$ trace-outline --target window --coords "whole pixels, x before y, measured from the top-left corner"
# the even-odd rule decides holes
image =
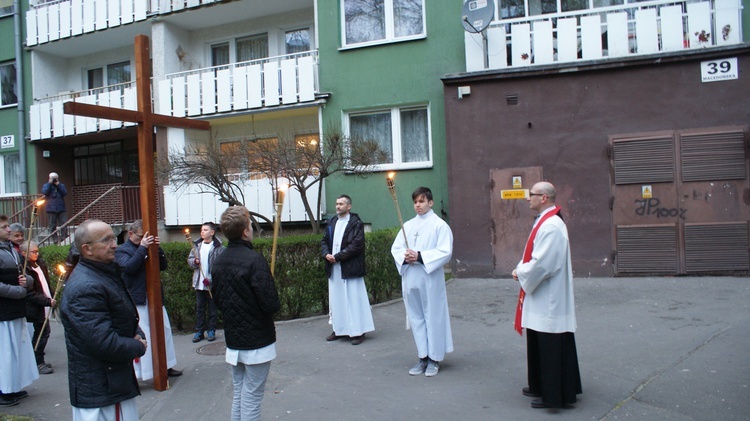
[[[4,176],[4,181],[0,185],[0,194],[9,194],[21,192],[21,183],[20,158],[18,153],[11,153],[9,154],[4,154],[0,156],[0,171]]]
[[[424,36],[425,32],[423,0],[343,0],[343,17],[344,45],[351,45],[395,41],[402,39],[412,39]]]
[[[129,60],[122,62],[111,64],[106,66],[89,69],[87,72],[87,85],[88,89],[93,89],[129,82],[131,81],[130,64]],[[106,79],[106,86],[104,82]]]
[[[427,107],[406,107],[360,113],[353,113],[348,115],[349,134],[352,139],[369,140],[375,140],[387,154],[387,160],[381,163],[382,169],[397,168],[421,168],[431,165],[431,146],[429,126],[429,116]]]
[[[103,143],[74,147],[75,185],[89,185],[94,184],[117,183],[123,181],[123,159],[127,159],[122,150],[122,142],[117,142]]]
[[[0,106],[5,106],[17,104],[16,70],[14,63],[7,63],[0,65],[0,89],[1,93],[0,98]]]
[[[311,47],[310,38],[310,33],[309,28],[305,28],[285,32],[285,50],[286,54],[292,54],[302,52],[310,51]]]
[[[238,38],[233,41],[228,41],[211,45],[211,66],[218,66],[247,61],[263,59],[269,57],[269,52],[268,33]]]
[[[14,10],[13,5],[13,0],[0,0],[0,16],[3,16],[12,14]]]

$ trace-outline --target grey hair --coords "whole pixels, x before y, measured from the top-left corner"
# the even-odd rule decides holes
[[[20,247],[19,246],[21,252],[28,252],[29,249],[34,247],[38,247],[38,243],[32,240],[33,241],[26,242],[26,241],[21,244]]]
[[[10,230],[12,233],[15,232],[20,232],[25,233],[25,228],[22,224],[18,223],[14,223],[9,225]]]
[[[97,223],[104,223],[103,221],[96,219],[90,219],[85,221],[76,229],[75,233],[75,237],[74,244],[77,250],[82,251],[82,245],[94,240],[90,238],[90,225]]]

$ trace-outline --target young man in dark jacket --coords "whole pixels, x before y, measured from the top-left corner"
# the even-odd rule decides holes
[[[223,246],[220,240],[215,237],[216,225],[212,222],[205,222],[201,228],[201,238],[195,241],[187,260],[188,266],[194,269],[192,284],[196,294],[196,332],[191,342],[196,343],[204,339],[204,332],[207,326],[208,342],[216,340],[215,332],[218,316],[216,306],[211,291],[211,277],[210,270],[216,257],[221,251]],[[208,307],[208,314],[205,313]]]
[[[115,253],[115,259],[120,268],[121,276],[137,307],[140,320],[140,326],[147,338],[150,338],[150,323],[146,291],[146,261],[149,247],[153,244],[160,245],[159,237],[143,231],[142,220],[137,220],[132,223],[128,232],[128,240],[118,247]],[[168,376],[173,377],[182,375],[182,371],[172,368],[177,364],[172,335],[171,326],[166,308],[162,306],[164,325],[164,338],[165,342]],[[142,380],[148,380],[154,377],[153,362],[151,353],[149,353],[134,363],[137,377]],[[163,250],[158,246],[158,255],[161,271],[166,270],[168,264]]]
[[[232,419],[260,420],[260,406],[271,362],[276,356],[275,344],[276,332],[272,315],[279,310],[280,304],[272,275],[265,258],[252,249],[252,232],[248,210],[242,206],[228,207],[221,217],[221,230],[228,240],[228,245],[216,258],[211,269],[212,280],[214,285],[214,298],[223,316],[226,342],[226,361],[232,365],[234,392],[232,407]]]
[[[375,330],[366,286],[363,278],[366,273],[365,262],[365,244],[364,225],[358,215],[350,212],[352,206],[351,197],[341,194],[336,201],[336,215],[330,220],[321,243],[322,256],[325,260],[325,268],[329,281],[329,322],[334,330],[325,340],[330,341],[345,337],[350,337],[353,345],[359,345],[364,341],[365,333]]]
[[[132,361],[146,354],[147,342],[138,326],[138,314],[136,307],[120,277],[119,268],[114,261],[116,238],[110,226],[100,220],[87,220],[75,232],[76,247],[80,252],[80,262],[68,280],[61,304],[61,317],[65,332],[68,361],[68,376],[70,399],[73,410],[73,419],[138,420],[138,412],[135,399],[140,393]]]

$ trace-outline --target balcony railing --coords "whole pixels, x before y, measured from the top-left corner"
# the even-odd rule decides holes
[[[167,75],[167,79],[159,81],[159,113],[181,117],[188,116],[195,116],[309,102],[314,101],[317,90],[317,51],[300,53],[201,69]]]
[[[649,1],[570,12],[493,21],[487,31],[488,45],[489,69],[514,68],[533,65],[543,65],[651,54],[737,44],[741,43],[741,6],[739,0],[723,0],[688,2]],[[485,70],[481,35],[465,33],[466,67],[467,72]]]
[[[220,201],[214,193],[205,191],[201,186],[193,184],[184,188],[178,189],[171,185],[164,186],[164,206],[165,222],[166,226],[189,225],[199,225],[208,220],[219,221],[222,213],[229,205]],[[268,178],[259,174],[245,174],[237,174],[236,183],[241,186],[245,200],[245,205],[249,210],[273,219],[275,211],[274,200],[274,190]],[[286,194],[280,220],[284,222],[300,222],[309,221],[309,217],[305,211],[300,194],[296,189],[290,188]],[[306,191],[311,204],[315,202],[322,183],[317,183]],[[288,183],[287,179],[279,178],[276,185],[282,185]],[[326,213],[323,208],[321,212]]]
[[[26,13],[27,31],[27,46],[32,46],[96,31],[145,20],[153,14],[164,14],[209,4],[218,3],[226,0],[63,0],[65,1],[41,2],[32,6]]]
[[[132,110],[137,110],[135,82],[128,82],[89,90],[61,94],[56,96],[39,99],[35,99],[34,104],[30,106],[29,116],[30,122],[30,136],[31,140],[45,139],[55,137],[60,137],[120,128],[135,124],[126,122],[69,115],[63,113],[63,103],[72,100],[83,103]]]

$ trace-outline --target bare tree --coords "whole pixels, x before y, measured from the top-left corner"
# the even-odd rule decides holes
[[[313,187],[332,175],[342,172],[357,174],[365,174],[372,165],[384,162],[386,154],[375,140],[347,137],[338,125],[328,124],[321,142],[318,141],[319,136],[315,135],[311,136],[287,134],[278,138],[278,142],[249,142],[248,147],[251,165],[273,181],[280,177],[286,178],[291,186],[299,192],[306,212],[309,217],[312,229],[315,234],[320,232],[319,216],[322,202],[322,189],[318,190],[315,207],[311,205],[307,192]]]
[[[196,184],[205,188],[205,193],[218,195],[219,200],[233,206],[245,206],[245,198],[241,184],[242,180],[240,173],[244,173],[247,163],[247,151],[240,142],[229,142],[220,144],[212,138],[206,144],[199,147],[189,147],[184,150],[171,150],[166,160],[160,161],[157,165],[157,172],[160,177],[168,178],[175,187],[181,188]],[[257,219],[270,224],[271,220],[265,216],[254,212],[249,212],[257,231],[261,232]]]

